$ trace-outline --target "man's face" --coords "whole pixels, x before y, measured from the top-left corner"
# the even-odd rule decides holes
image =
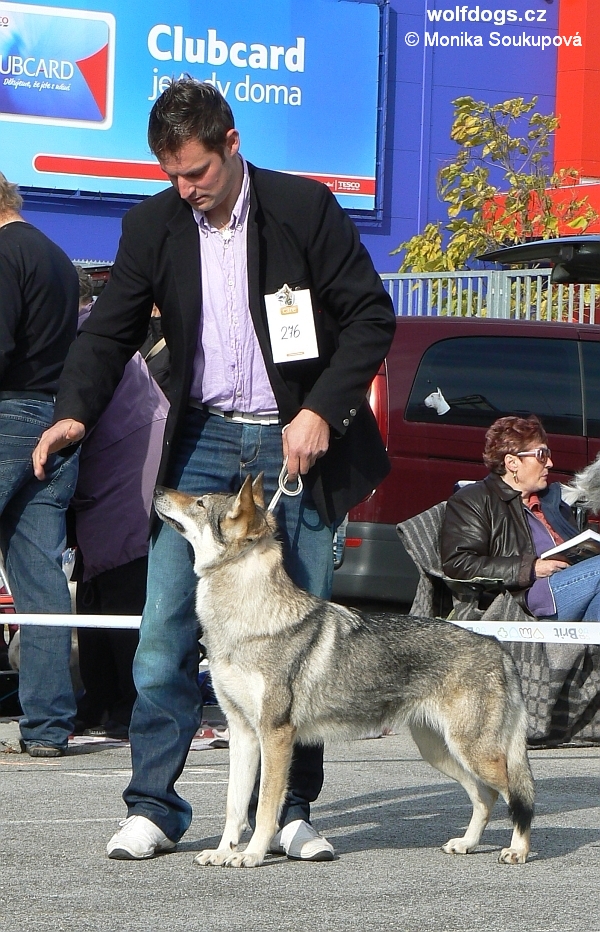
[[[239,135],[236,129],[231,129],[227,134],[223,158],[219,152],[207,150],[203,144],[197,140],[187,140],[175,154],[165,156],[159,160],[161,167],[183,200],[187,201],[195,209],[208,212],[229,200],[233,195],[237,198],[241,167],[237,154],[239,149]]]

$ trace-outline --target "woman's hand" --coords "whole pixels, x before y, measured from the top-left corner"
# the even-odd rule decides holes
[[[541,559],[537,559],[534,565],[535,578],[543,578],[548,577],[561,570],[567,568],[570,564],[559,560]]]

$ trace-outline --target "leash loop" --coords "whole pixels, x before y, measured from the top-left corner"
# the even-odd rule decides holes
[[[267,511],[272,513],[280,500],[282,494],[292,497],[299,495],[303,490],[303,484],[300,475],[297,476],[297,484],[295,489],[287,489],[288,475],[286,468],[287,466],[287,456],[284,460],[283,465],[278,478],[278,487],[271,500],[268,506]]]

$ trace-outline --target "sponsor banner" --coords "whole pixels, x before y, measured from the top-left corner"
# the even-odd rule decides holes
[[[48,124],[56,126],[108,129],[112,126],[115,38],[115,17],[109,14],[25,4],[0,2],[0,120]]]
[[[531,623],[517,624],[510,622],[480,622],[449,620],[454,624],[477,633],[495,637],[501,641],[550,643],[563,644],[600,644],[600,624],[589,622],[567,622],[539,621],[532,618]]]
[[[301,174],[305,177],[308,177],[326,184],[336,195],[357,196],[374,196],[376,188],[376,177],[338,176],[320,173],[308,172],[297,173],[297,172],[293,174]]]
[[[2,123],[2,171],[12,181],[24,186],[130,194],[156,194],[167,182],[149,153],[146,137],[149,109],[173,79],[187,73],[218,88],[232,107],[246,159],[264,167],[317,178],[327,184],[343,206],[369,210],[375,207],[381,4],[348,0],[233,0],[183,0],[169,7],[160,0],[104,0],[99,13],[97,0],[64,0],[64,7],[38,0],[36,4],[0,1],[0,119]]]

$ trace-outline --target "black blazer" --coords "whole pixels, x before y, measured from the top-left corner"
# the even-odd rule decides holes
[[[333,428],[329,452],[311,470],[307,479],[322,517],[330,524],[369,493],[389,472],[389,463],[374,418],[365,400],[366,390],[390,347],[395,327],[393,306],[352,223],[324,184],[249,166],[251,190],[248,229],[249,307],[283,424],[289,423],[302,406],[319,413]],[[91,427],[102,413],[121,377],[126,362],[144,342],[153,301],[160,307],[164,335],[171,354],[170,409],[158,482],[164,482],[188,402],[201,308],[201,278],[198,228],[190,207],[172,187],[136,206],[123,218],[123,233],[111,277],[71,350],[61,379],[54,419],[71,417]],[[286,285],[311,288],[319,352],[319,359],[280,364],[273,364],[263,297]]]

